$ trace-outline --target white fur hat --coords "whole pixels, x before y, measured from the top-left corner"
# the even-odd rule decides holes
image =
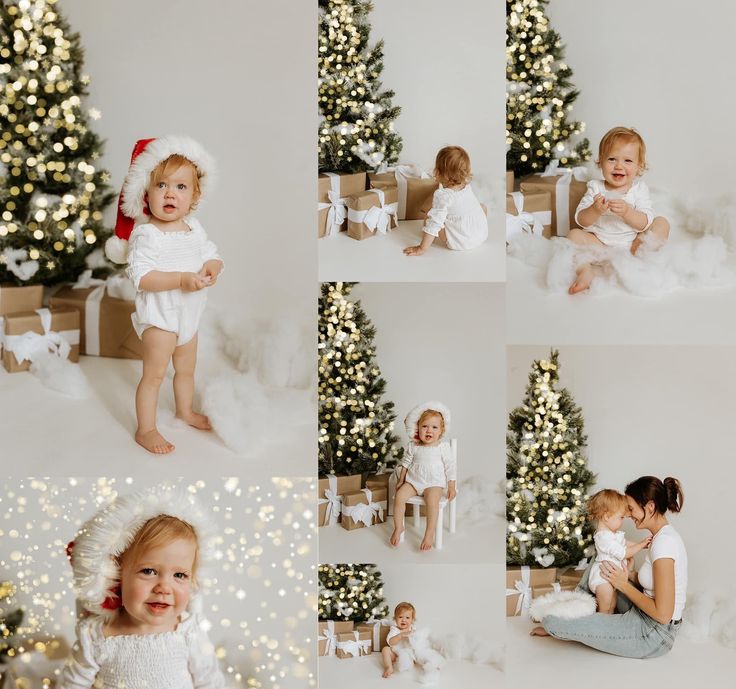
[[[80,528],[75,539],[68,547],[74,578],[74,589],[84,609],[93,614],[109,616],[115,613],[116,605],[110,602],[119,596],[116,590],[120,583],[120,568],[116,558],[124,553],[141,527],[149,520],[160,515],[172,516],[194,527],[198,542],[198,561],[197,584],[189,603],[190,613],[199,608],[199,596],[208,583],[208,567],[214,558],[216,530],[208,515],[191,494],[170,486],[160,486],[140,492],[118,497],[98,512]]]
[[[425,403],[418,405],[409,412],[404,420],[405,430],[410,439],[415,439],[417,432],[417,426],[419,419],[424,412],[428,410],[433,410],[440,413],[443,418],[445,427],[441,439],[449,436],[451,420],[451,414],[449,409],[442,403],[438,401],[430,401]]]

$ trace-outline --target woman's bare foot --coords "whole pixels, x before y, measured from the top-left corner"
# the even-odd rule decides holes
[[[395,547],[399,545],[401,541],[401,537],[405,529],[397,526],[394,530],[391,536],[390,540],[390,544]]]
[[[183,413],[177,412],[176,417],[184,421],[195,428],[202,430],[211,430],[212,427],[207,416],[195,412]]]
[[[156,454],[168,454],[174,450],[175,446],[169,442],[155,429],[145,432],[137,431],[135,435],[136,442],[149,452]]]
[[[434,534],[430,535],[425,534],[420,546],[420,550],[423,551],[431,550],[434,545]]]
[[[530,633],[531,636],[550,636],[550,634],[541,626],[537,626],[532,629]]]
[[[393,668],[391,667],[385,669],[382,676],[383,678],[387,678],[391,676],[393,673]]]
[[[569,289],[569,294],[575,294],[587,290],[592,282],[594,275],[592,267],[589,265],[585,265],[577,271],[576,279]]]

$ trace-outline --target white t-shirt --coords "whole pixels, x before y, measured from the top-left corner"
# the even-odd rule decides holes
[[[646,558],[638,573],[639,582],[642,586],[645,594],[651,598],[655,598],[653,572],[653,562],[661,558],[669,558],[674,560],[675,589],[675,604],[672,619],[677,620],[681,619],[686,600],[687,584],[687,553],[683,542],[680,536],[672,526],[668,524],[660,529],[654,537],[649,548],[646,552]]]

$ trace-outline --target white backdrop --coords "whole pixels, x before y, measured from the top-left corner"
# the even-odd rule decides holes
[[[227,265],[226,273],[211,294],[212,304],[233,305],[248,315],[272,315],[273,310],[291,313],[311,323],[316,285],[316,251],[312,224],[303,222],[314,215],[316,157],[314,143],[316,132],[315,79],[316,2],[285,3],[256,0],[221,0],[206,6],[196,0],[131,0],[121,3],[62,0],[58,4],[74,31],[79,31],[85,55],[85,70],[92,80],[86,107],[97,107],[103,116],[89,125],[108,142],[102,164],[111,172],[113,188],[120,189],[135,140],[175,133],[186,134],[200,141],[214,155],[219,168],[218,185],[198,214],[211,238],[215,241]],[[105,215],[110,226],[114,225],[114,208]]]
[[[650,169],[645,178],[649,184],[664,188],[675,194],[711,195],[732,191],[736,170],[735,158],[727,149],[733,138],[733,113],[736,108],[736,94],[728,85],[727,65],[733,64],[732,34],[736,16],[736,6],[729,0],[711,0],[706,8],[689,0],[617,0],[570,0],[550,2],[548,13],[553,27],[567,46],[565,59],[573,71],[573,85],[581,91],[572,114],[587,123],[587,134],[595,153],[602,134],[615,125],[632,126],[639,130],[646,142]]]
[[[576,403],[582,407],[588,441],[589,468],[599,476],[594,490],[609,487],[623,491],[626,484],[643,475],[672,476],[681,480],[685,496],[683,512],[667,515],[684,540],[688,551],[690,591],[703,591],[708,586],[722,592],[732,585],[731,579],[723,575],[736,567],[736,555],[724,530],[733,524],[733,487],[736,483],[736,465],[728,436],[733,420],[733,393],[736,371],[732,347],[560,347],[561,385],[569,389]],[[507,403],[509,410],[521,404],[532,360],[549,356],[548,347],[509,347]],[[627,533],[637,533],[628,519],[624,527]]]

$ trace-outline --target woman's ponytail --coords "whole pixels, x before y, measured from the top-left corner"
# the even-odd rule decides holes
[[[684,503],[684,495],[679,480],[671,477],[665,478],[663,483],[666,491],[667,503],[667,509],[676,513],[680,511]]]

